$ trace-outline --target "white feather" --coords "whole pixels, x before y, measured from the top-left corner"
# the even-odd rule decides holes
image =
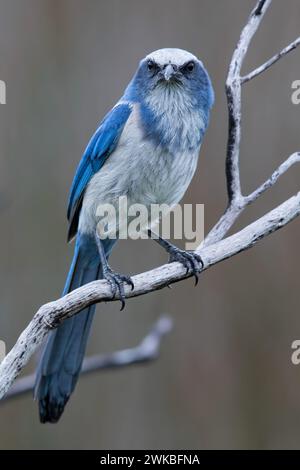
[[[154,60],[158,65],[164,65],[168,63],[171,63],[179,67],[186,63],[186,62],[194,60],[199,60],[194,55],[187,51],[181,49],[173,48],[163,48],[165,49],[160,49],[150,53],[146,58],[150,60]]]

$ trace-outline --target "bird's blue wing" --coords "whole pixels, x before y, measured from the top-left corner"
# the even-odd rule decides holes
[[[124,127],[131,112],[132,108],[131,104],[127,102],[121,102],[112,109],[105,117],[91,139],[85,151],[77,169],[70,191],[67,216],[70,224],[69,228],[68,241],[76,235],[79,217],[84,193],[87,186],[93,175],[99,171],[111,153],[115,149]]]

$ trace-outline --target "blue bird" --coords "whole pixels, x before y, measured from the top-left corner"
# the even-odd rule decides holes
[[[200,147],[209,122],[210,111],[214,100],[214,93],[209,76],[201,61],[189,52],[179,49],[168,48],[155,51],[144,58],[120,100],[104,118],[89,143],[78,166],[70,192],[68,210],[69,229],[68,240],[76,238],[75,251],[63,295],[91,281],[101,278],[108,279],[114,296],[117,292],[124,308],[124,284],[134,287],[131,279],[112,270],[107,260],[117,239],[109,238],[104,239],[98,234],[101,229],[97,208],[108,203],[117,208],[119,197],[126,196],[129,204],[139,203],[148,207],[152,204],[166,204],[172,206],[180,201],[189,185],[196,168]],[[94,304],[67,320],[49,334],[38,368],[34,395],[39,401],[40,422],[57,422],[77,382],[83,360],[89,332],[95,309]],[[156,241],[166,249],[170,256],[170,261],[178,260],[196,276],[201,262],[199,255],[179,249],[166,240],[158,237]],[[150,236],[152,230],[147,228]]]

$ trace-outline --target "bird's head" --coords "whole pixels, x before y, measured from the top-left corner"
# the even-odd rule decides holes
[[[204,107],[211,108],[214,100],[214,95],[213,90],[209,76],[201,61],[191,53],[184,50],[172,48],[166,48],[152,52],[142,59],[135,75],[127,90],[127,94],[133,100],[138,101],[141,99],[149,99],[153,94],[158,95],[158,91],[162,93],[166,92],[175,91],[179,93],[184,93],[195,105]]]

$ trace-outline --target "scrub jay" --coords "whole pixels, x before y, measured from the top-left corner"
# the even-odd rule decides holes
[[[110,284],[113,295],[119,293],[123,309],[124,303],[124,283],[134,288],[131,278],[117,273],[108,265],[108,258],[116,240],[108,238],[104,240],[99,236],[97,206],[109,203],[116,207],[120,196],[127,196],[128,204],[140,203],[148,207],[152,204],[167,204],[171,207],[180,201],[190,183],[196,168],[200,148],[209,120],[209,115],[214,99],[214,93],[209,76],[201,61],[187,51],[169,48],[155,51],[144,58],[120,100],[104,118],[89,143],[78,166],[70,192],[68,210],[69,229],[68,240],[76,239],[74,256],[63,293],[64,295],[78,287],[96,279],[105,278]],[[66,321],[50,333],[38,367],[34,397],[38,399],[41,422],[56,422],[60,417],[77,381],[81,368],[89,332],[95,309],[93,304]],[[170,256],[170,261],[178,261],[197,277],[202,259],[197,254],[181,250],[165,240],[157,237],[156,241],[166,249]]]

